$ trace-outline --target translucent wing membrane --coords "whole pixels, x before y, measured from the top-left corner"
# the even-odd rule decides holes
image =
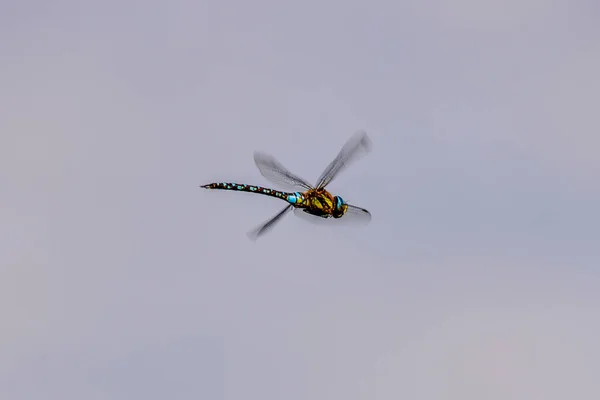
[[[254,158],[256,165],[263,176],[272,182],[288,189],[310,189],[313,187],[303,179],[287,170],[283,165],[270,155],[259,152],[254,152]]]
[[[316,188],[323,188],[329,184],[339,173],[341,171],[351,163],[363,156],[371,150],[371,142],[365,131],[359,131],[349,139],[340,151],[337,156],[327,167],[318,179]]]
[[[369,223],[372,217],[369,211],[360,207],[355,206],[348,204],[348,208],[345,214],[341,219],[347,218],[347,219],[357,223],[361,225],[365,225]]]
[[[273,228],[276,223],[281,220],[284,215],[294,207],[291,205],[286,206],[286,207],[273,217],[247,234],[250,239],[254,241],[259,237],[263,235]]]
[[[371,214],[366,210],[362,208],[350,205],[348,205],[347,212],[340,218],[324,218],[310,214],[299,208],[294,209],[294,214],[298,217],[315,225],[332,226],[363,226],[368,224],[371,219]]]

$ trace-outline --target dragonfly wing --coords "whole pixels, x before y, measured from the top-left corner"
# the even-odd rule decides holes
[[[343,227],[363,226],[367,225],[371,219],[371,214],[365,209],[352,205],[348,205],[348,208],[345,214],[340,218],[325,218],[313,215],[300,208],[295,208],[294,213],[296,216],[314,225],[329,226],[345,226]]]
[[[315,225],[327,226],[331,226],[333,218],[326,218],[314,215],[307,212],[302,208],[295,208],[294,211],[295,216],[308,222]]]
[[[305,189],[310,189],[313,187],[303,179],[287,170],[280,162],[270,155],[260,152],[254,152],[254,158],[256,165],[263,176],[272,182],[280,185],[289,189],[296,189],[300,188]]]
[[[273,217],[247,234],[250,239],[254,241],[259,237],[263,235],[273,228],[276,223],[281,220],[284,215],[294,207],[291,205],[286,206],[286,207]]]
[[[329,184],[338,174],[342,170],[354,161],[355,161],[370,151],[371,147],[371,142],[365,131],[357,131],[346,143],[342,148],[335,159],[329,164],[318,179],[317,188],[323,188]]]
[[[365,225],[369,223],[372,217],[369,211],[363,208],[348,204],[348,208],[344,216],[339,219],[356,224]]]

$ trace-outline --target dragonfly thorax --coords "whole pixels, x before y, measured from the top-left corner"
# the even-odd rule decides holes
[[[348,207],[345,201],[340,196],[334,196],[326,190],[321,188],[322,189],[311,189],[303,193],[293,193],[288,198],[288,202],[289,202],[298,208],[303,208],[308,213],[325,218],[333,217],[338,218],[342,217],[345,213]]]

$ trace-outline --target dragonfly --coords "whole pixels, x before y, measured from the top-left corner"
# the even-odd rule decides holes
[[[313,186],[304,179],[291,172],[272,156],[262,152],[254,151],[254,161],[261,174],[271,182],[292,191],[281,191],[260,186],[228,182],[215,182],[199,186],[206,189],[230,190],[256,193],[281,199],[288,203],[285,208],[247,234],[250,239],[255,240],[269,231],[290,211],[294,210],[295,214],[319,220],[327,220],[331,218],[347,220],[351,219],[368,223],[372,217],[368,210],[348,203],[340,196],[331,194],[326,188],[346,167],[363,156],[371,150],[371,142],[365,131],[359,131],[349,138],[337,155],[325,169],[317,180],[317,184]]]

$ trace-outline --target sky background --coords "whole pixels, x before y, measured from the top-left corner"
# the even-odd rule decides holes
[[[272,399],[551,400],[600,398],[600,23],[600,7],[596,1],[522,0],[492,1],[190,1],[7,1],[0,2],[0,392],[2,400],[77,399]],[[373,152],[347,169],[327,188],[374,215],[368,227],[326,227],[310,224],[290,214],[265,237],[251,243],[245,234],[283,208],[280,200],[243,193],[202,190],[198,185],[220,180],[267,185],[253,163],[253,150],[271,153],[293,172],[313,182],[355,130],[366,129],[373,143]]]

